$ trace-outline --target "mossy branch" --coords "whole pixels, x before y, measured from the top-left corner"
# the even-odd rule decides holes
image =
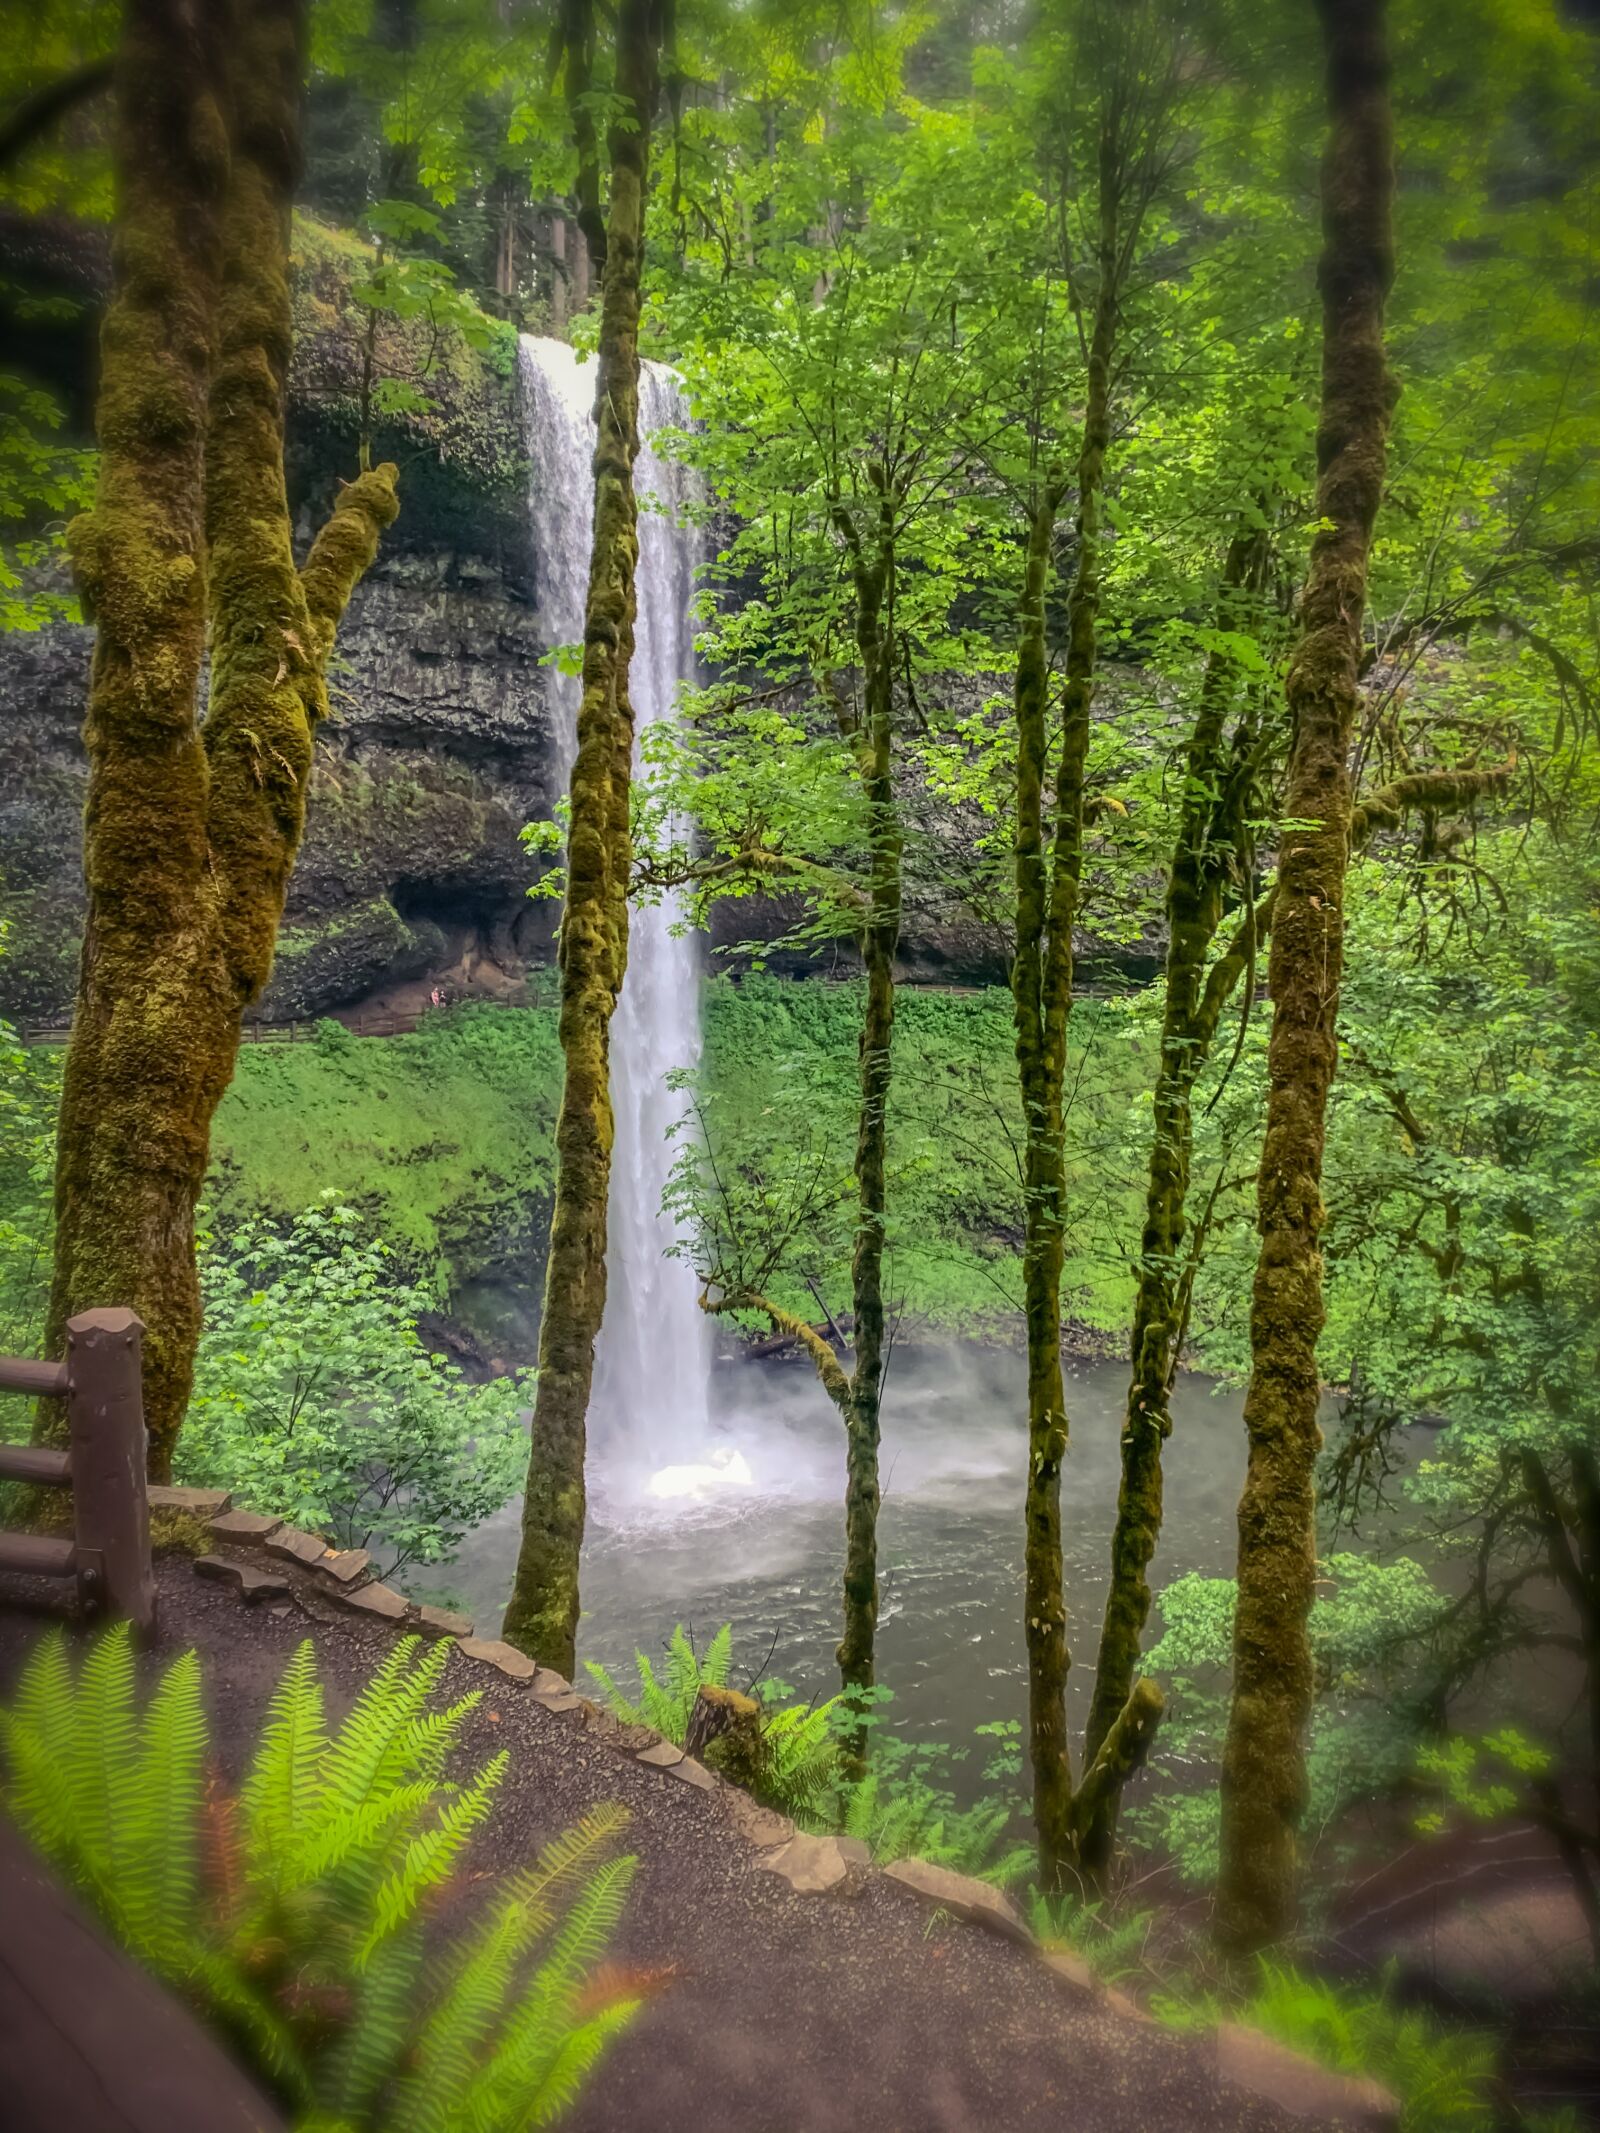
[[[1122,1710],[1106,1735],[1083,1776],[1073,1800],[1073,1820],[1079,1831],[1088,1831],[1104,1821],[1124,1787],[1145,1762],[1164,1711],[1164,1695],[1152,1677],[1137,1678]]]
[[[773,850],[756,843],[746,843],[735,852],[716,858],[688,858],[664,863],[646,856],[635,866],[634,886],[657,889],[706,888],[740,878],[764,879],[786,877],[820,892],[823,896],[862,916],[870,909],[868,896],[842,872],[824,864]]]
[[[766,1316],[776,1332],[804,1347],[826,1392],[848,1421],[853,1409],[852,1383],[827,1340],[807,1320],[781,1307],[760,1292],[746,1288],[725,1289],[714,1295],[708,1290],[701,1295],[701,1308],[712,1316],[747,1310]]]
[[[1361,851],[1378,831],[1399,829],[1407,811],[1452,812],[1472,807],[1479,799],[1504,795],[1517,768],[1515,755],[1505,763],[1485,770],[1442,770],[1405,775],[1372,792],[1352,809],[1350,839],[1352,852]]]
[[[311,654],[320,672],[325,670],[339,624],[355,589],[376,559],[381,535],[398,516],[398,469],[387,461],[342,487],[331,515],[316,538],[299,575],[311,627]]]

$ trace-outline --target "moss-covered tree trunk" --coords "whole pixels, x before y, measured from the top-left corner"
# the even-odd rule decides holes
[[[1033,512],[1026,569],[1015,702],[1018,737],[1018,786],[1016,843],[1017,941],[1012,974],[1017,1063],[1024,1116],[1024,1280],[1028,1389],[1028,1461],[1025,1494],[1025,1629],[1029,1668],[1029,1734],[1035,1820],[1042,1872],[1049,1886],[1075,1858],[1072,1763],[1067,1733],[1066,1690],[1069,1669],[1059,1489],[1069,1439],[1061,1351],[1060,1287],[1064,1248],[1064,1079],[1083,853],[1086,772],[1091,725],[1099,596],[1101,503],[1111,426],[1112,364],[1120,305],[1118,200],[1110,125],[1103,132],[1097,276],[1082,434],[1077,462],[1076,557],[1069,597],[1061,739],[1046,837],[1044,800],[1046,765],[1044,601],[1060,490],[1049,486]]]
[[[1248,935],[1207,975],[1206,969],[1232,882],[1251,894],[1240,868],[1253,767],[1254,725],[1246,718],[1230,737],[1228,721],[1237,683],[1236,661],[1220,647],[1208,657],[1186,760],[1186,781],[1165,900],[1168,938],[1161,1046],[1155,1086],[1144,1225],[1130,1346],[1130,1379],[1121,1444],[1121,1476],[1109,1582],[1085,1744],[1085,1759],[1093,1759],[1118,1719],[1133,1687],[1151,1597],[1147,1577],[1162,1520],[1162,1452],[1171,1428],[1170,1396],[1183,1325],[1184,1251],[1192,1143],[1191,1094],[1212,1045],[1223,1008],[1251,956]],[[1241,600],[1265,555],[1265,540],[1254,531],[1236,535],[1224,561],[1217,616],[1219,631],[1239,629]],[[1118,1802],[1110,1794],[1094,1823],[1083,1828],[1082,1864],[1097,1879],[1106,1869]]]
[[[1384,0],[1318,0],[1326,57],[1330,128],[1322,168],[1323,243],[1319,274],[1324,319],[1316,531],[1301,608],[1301,636],[1285,687],[1294,725],[1276,883],[1270,963],[1273,1008],[1267,1117],[1257,1193],[1261,1247],[1252,1295],[1252,1370],[1245,1411],[1250,1463],[1240,1507],[1233,1694],[1223,1768],[1221,1862],[1215,1925],[1223,1947],[1242,1954],[1281,1938],[1294,1919],[1297,1833],[1305,1801],[1304,1735],[1313,1684],[1307,1626],[1315,1571],[1314,1466],[1319,1445],[1317,1343],[1323,1320],[1320,1189],[1327,1099],[1334,1070],[1351,803],[1349,749],[1360,701],[1358,677],[1370,547],[1383,484],[1392,389],[1384,354],[1383,310],[1392,275],[1392,145]]]
[[[613,1129],[609,1076],[609,1030],[626,967],[630,840],[629,819],[634,723],[629,693],[638,544],[633,468],[638,449],[638,323],[650,122],[655,100],[660,23],[652,0],[629,0],[620,13],[617,88],[625,116],[610,128],[611,192],[597,370],[594,526],[584,630],[582,689],[570,801],[568,884],[560,938],[560,1031],[565,1073],[556,1137],[556,1188],[540,1335],[539,1368],[520,1552],[503,1635],[569,1677],[575,1664],[579,1560],[586,1513],[586,1423],[596,1341],[605,1308],[608,1191]]]
[[[859,1107],[855,1170],[858,1198],[852,1269],[854,1359],[846,1421],[847,1459],[843,1633],[836,1654],[846,1690],[873,1686],[878,1605],[877,1536],[881,1389],[887,1358],[887,1322],[883,1280],[887,1213],[887,1145],[895,1000],[895,964],[901,920],[903,840],[893,785],[892,666],[896,497],[888,475],[884,476],[876,551],[869,560],[856,550],[857,637],[863,672],[863,717],[851,736],[863,785],[869,842],[868,902],[860,939],[866,978],[866,998],[859,1047]]]
[[[164,0],[132,0],[118,69],[116,283],[104,329],[97,423],[102,459],[95,504],[69,531],[74,568],[97,635],[85,732],[90,771],[85,837],[88,912],[61,1108],[56,1189],[56,1260],[46,1340],[58,1347],[70,1316],[98,1305],[131,1304],[145,1321],[145,1405],[152,1477],[166,1478],[189,1393],[200,1322],[192,1223],[208,1159],[210,1119],[232,1073],[242,1012],[266,981],[287,878],[303,827],[313,730],[325,707],[324,665],[343,606],[396,508],[393,467],[349,487],[300,575],[294,570],[282,469],[284,379],[289,355],[288,210],[297,165],[304,20],[296,0],[238,0],[234,8],[196,11]],[[209,617],[213,693],[203,729],[196,717],[198,677]]]
[[[861,678],[860,705],[827,672],[818,675],[819,687],[852,754],[863,791],[868,841],[868,879],[864,894],[851,885],[850,900],[861,910],[857,938],[867,982],[858,1053],[858,1112],[854,1171],[858,1195],[852,1263],[853,1361],[848,1372],[819,1331],[754,1289],[732,1289],[702,1298],[702,1307],[715,1313],[755,1310],[804,1348],[845,1425],[847,1451],[842,1635],[836,1653],[845,1692],[871,1688],[875,1679],[875,1637],[878,1613],[877,1536],[881,1396],[889,1345],[884,1276],[888,1198],[887,1152],[896,992],[895,967],[902,913],[904,836],[894,787],[893,664],[896,551],[902,496],[886,468],[876,463],[869,472],[878,497],[874,523],[865,536],[848,507],[836,501],[831,516],[850,558],[855,600],[855,635]],[[753,868],[780,873],[797,871],[797,862],[776,853],[747,854]],[[864,1733],[857,1736],[853,1753],[863,1753]]]

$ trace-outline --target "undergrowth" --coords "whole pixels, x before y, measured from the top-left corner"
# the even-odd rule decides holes
[[[81,1890],[122,1944],[229,2037],[262,2078],[319,2133],[514,2133],[559,2116],[638,2003],[623,1993],[596,1989],[595,1971],[621,1914],[635,1862],[614,1852],[626,1815],[614,1805],[595,1809],[523,1871],[501,1878],[453,1937],[424,1931],[509,1766],[503,1751],[459,1781],[446,1773],[477,1694],[430,1709],[447,1664],[447,1646],[400,1640],[338,1727],[329,1731],[309,1638],[282,1673],[243,1786],[232,1795],[207,1782],[209,1748],[198,1658],[192,1651],[170,1663],[141,1711],[127,1624],[98,1638],[74,1676],[60,1632],[40,1643],[0,1719],[0,1802],[30,1842]]]

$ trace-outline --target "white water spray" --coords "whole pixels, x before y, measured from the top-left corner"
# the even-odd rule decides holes
[[[675,1233],[659,1208],[676,1149],[668,1135],[686,1107],[666,1076],[696,1066],[700,1053],[699,960],[694,938],[672,932],[682,913],[676,896],[632,911],[627,974],[611,1032],[611,1080],[615,1127],[610,1192],[607,1305],[597,1351],[590,1423],[604,1482],[663,1500],[701,1491],[651,1490],[648,1478],[663,1469],[712,1477],[729,1471],[709,1456],[710,1339],[690,1263],[667,1255]],[[581,638],[591,541],[594,367],[562,342],[525,334],[519,346],[526,441],[533,469],[530,501],[539,618],[547,644],[571,644]],[[667,367],[646,362],[640,380],[641,449],[634,471],[640,501],[636,636],[630,683],[638,728],[677,716],[677,686],[693,674],[692,596],[695,555],[693,531],[681,522],[690,474],[650,449],[651,435],[688,419],[680,382]],[[575,751],[580,682],[551,670],[558,783],[565,790]]]

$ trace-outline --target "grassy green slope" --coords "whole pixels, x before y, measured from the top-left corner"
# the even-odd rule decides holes
[[[560,1067],[553,1008],[451,1012],[400,1038],[356,1038],[328,1023],[314,1044],[246,1047],[217,1122],[211,1204],[222,1223],[248,1209],[289,1216],[331,1187],[369,1212],[383,1234],[444,1297],[462,1282],[543,1247]],[[894,1191],[890,1287],[908,1322],[996,1334],[1014,1327],[1022,1200],[1012,1152],[1019,1139],[1009,995],[1002,990],[960,995],[904,988],[899,1000],[892,1147]],[[794,1131],[797,1117],[847,1174],[853,1147],[858,999],[853,985],[717,979],[706,990],[705,1076],[719,1158],[760,1163],[778,1131]],[[1090,1331],[1120,1338],[1130,1293],[1123,1255],[1138,1237],[1124,1148],[1141,1075],[1137,1034],[1119,1009],[1082,1002],[1075,1015],[1066,1308]],[[830,1309],[848,1307],[848,1205],[818,1234],[813,1264]]]
[[[302,1210],[330,1187],[369,1214],[385,1238],[444,1295],[455,1282],[480,1272],[532,1225],[541,1231],[547,1219],[560,1059],[554,1009],[460,1010],[425,1022],[413,1035],[359,1038],[325,1022],[314,1043],[289,1046],[246,1045],[215,1124],[210,1205],[220,1222],[249,1210],[284,1217]]]

